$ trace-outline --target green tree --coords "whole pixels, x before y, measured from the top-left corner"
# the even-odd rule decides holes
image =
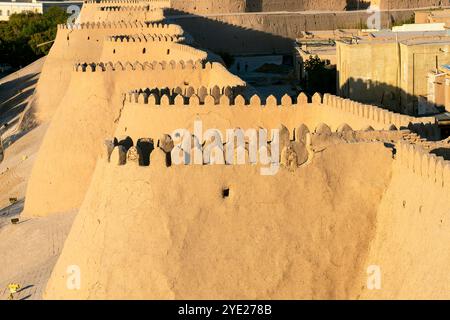
[[[312,94],[316,92],[325,93],[335,93],[336,81],[336,71],[335,67],[331,65],[326,61],[321,59],[317,56],[312,56],[304,62],[304,67],[306,74],[306,80],[303,85],[308,93]]]
[[[0,63],[8,63],[15,67],[23,66],[47,54],[51,47],[51,44],[40,46],[40,44],[54,40],[56,36],[57,25],[66,22],[68,15],[64,10],[58,7],[52,7],[46,13],[42,14],[31,12],[27,12],[11,15],[9,21],[0,23]]]

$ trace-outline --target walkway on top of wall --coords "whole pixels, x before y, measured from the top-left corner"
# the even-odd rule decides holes
[[[165,18],[175,19],[190,18],[198,16],[207,17],[237,16],[256,15],[274,15],[297,14],[308,15],[323,14],[336,13],[347,14],[345,13],[351,14],[364,12],[368,13],[370,9],[363,10],[353,10],[349,11],[343,10],[335,10],[337,11],[329,10],[299,11],[284,11],[262,12],[244,12],[226,13],[206,14],[190,13],[179,15],[174,14],[174,15],[167,14]],[[417,11],[433,9],[429,7],[422,7],[420,8],[405,8],[401,9],[381,10],[379,11],[383,13],[394,12],[413,11],[411,10]],[[450,6],[443,6],[438,9],[450,9]]]

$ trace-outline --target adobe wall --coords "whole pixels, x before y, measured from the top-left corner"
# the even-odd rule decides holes
[[[183,31],[179,26],[162,24],[128,23],[113,23],[109,23],[62,25],[59,26],[57,35],[54,43],[47,57],[36,88],[36,100],[32,111],[39,122],[42,122],[50,120],[61,100],[65,92],[70,81],[72,67],[76,62],[85,61],[99,61],[103,50],[104,39],[108,36],[116,35],[151,34],[170,34],[178,36],[183,36]],[[59,86],[54,86],[56,81]]]
[[[160,88],[199,88],[203,86],[207,88],[212,88],[216,86],[222,87],[245,87],[246,83],[238,77],[231,73],[221,64],[216,62],[186,61],[173,61],[149,62],[140,62],[136,61],[132,63],[127,61],[112,63],[113,62],[94,64],[81,63],[74,65],[74,71],[73,76],[77,77],[77,81],[90,81],[90,76],[94,73],[97,77],[99,76],[112,79],[116,81],[121,93],[132,91],[133,89]]]
[[[427,88],[428,82],[427,75],[429,71],[435,69],[437,59],[439,65],[449,63],[450,59],[445,52],[450,47],[445,43],[407,45],[403,43],[371,43],[349,44],[337,41],[337,48],[338,94],[347,98],[365,103],[371,103],[382,105],[391,110],[408,114],[417,114],[417,97],[427,95]],[[357,57],[366,57],[358,60]]]
[[[448,216],[450,205],[448,199],[450,184],[450,162],[408,144],[396,144],[397,154],[394,163],[391,183],[382,199],[377,216],[377,227],[376,236],[372,242],[365,265],[379,265],[381,273],[381,290],[364,290],[361,295],[361,299],[450,299],[450,275],[448,271],[448,261],[450,261],[450,223]],[[367,278],[367,273],[360,276]]]
[[[446,267],[449,259],[448,186],[450,182],[450,163],[404,143],[396,143],[394,152],[379,142],[330,145],[315,156],[314,161],[292,172],[283,168],[273,177],[262,177],[257,166],[191,165],[167,166],[159,154],[150,153],[150,166],[142,167],[131,161],[121,165],[109,161],[104,157],[98,161],[91,185],[46,289],[45,299],[110,299],[117,298],[152,299],[368,299],[444,299],[449,296],[449,276]],[[84,272],[84,284],[80,290],[67,290],[67,264],[79,265]],[[381,267],[381,290],[367,290],[367,268],[373,265]],[[222,188],[230,188],[230,197],[222,198]],[[134,290],[139,283],[143,290]],[[121,249],[133,246],[133,251]],[[298,289],[300,278],[303,285]],[[240,219],[235,218],[236,209]],[[217,288],[218,281],[224,285]]]
[[[125,61],[129,60],[136,61],[151,61],[190,60],[205,60],[208,56],[207,52],[182,44],[171,41],[141,41],[128,41],[116,38],[109,38],[104,43],[102,53],[97,61]]]
[[[246,12],[246,0],[223,0],[219,1],[203,0],[192,1],[178,0],[170,0],[171,8],[186,12],[203,14],[210,13],[231,13]]]
[[[447,0],[443,1],[435,0],[371,0],[367,1],[345,0],[327,0],[323,1],[311,0],[225,0],[221,1],[207,0],[171,0],[171,7],[177,9],[191,13],[204,14],[255,12],[302,11],[308,10],[313,11],[317,10],[332,11],[355,10],[363,10],[367,8],[371,5],[377,5],[383,9],[401,9],[410,8],[437,7],[443,5],[449,5]]]
[[[167,13],[166,21],[178,24],[188,33],[193,36],[199,46],[217,52],[227,52],[233,54],[270,54],[274,53],[287,54],[292,54],[295,39],[301,36],[302,31],[346,29],[357,29],[364,27],[370,14],[364,11],[356,12],[342,12],[334,13],[330,12],[316,13],[305,12],[270,14],[266,15],[258,14],[215,15],[207,17],[195,16],[178,18]],[[402,21],[410,18],[414,13],[414,9],[398,11],[382,12],[381,16],[383,28],[391,25],[390,21]]]
[[[79,23],[94,22],[100,22],[113,21],[117,22],[122,21],[162,21],[164,18],[163,10],[159,8],[151,8],[151,6],[141,5],[134,6],[97,6],[90,8],[86,8],[79,17]]]
[[[99,160],[90,187],[46,288],[44,299],[109,299],[116,298],[139,299],[336,299],[353,298],[349,291],[356,273],[361,269],[370,240],[373,236],[373,224],[378,203],[389,181],[392,152],[380,143],[366,144],[339,144],[322,151],[313,162],[292,172],[281,170],[276,176],[263,177],[256,166],[167,166],[155,160],[148,168],[130,164],[119,166]],[[82,285],[80,290],[67,290],[67,265],[77,264],[82,270]],[[224,187],[229,187],[230,196],[224,199],[221,194]]]
[[[153,21],[158,21],[162,16],[161,9],[166,8],[170,6],[170,0],[152,0],[146,1],[138,0],[134,1],[86,1],[80,14],[78,23],[79,22],[107,21],[103,19],[107,19],[115,20],[119,17],[115,12],[121,11],[125,17],[126,16],[132,17],[124,11],[134,11],[135,14],[140,14],[136,11],[152,10],[157,14],[153,17],[149,16],[149,18],[156,19]],[[136,21],[135,17],[132,21]]]
[[[221,65],[216,63],[203,66],[186,62],[175,64],[173,68],[170,63],[138,64],[116,63],[113,70],[108,66],[103,72],[99,66],[93,73],[89,66],[84,73],[79,66],[77,71],[70,72],[70,82],[48,128],[33,168],[27,187],[24,216],[45,216],[50,214],[79,208],[91,180],[96,161],[103,149],[104,140],[112,136],[123,111],[123,102],[122,93],[138,88],[163,88],[175,85],[182,87],[189,85],[211,87],[229,85],[243,86],[245,82],[232,75],[227,77],[228,71]],[[154,120],[145,123],[146,127],[154,125]]]
[[[393,125],[397,128],[406,128],[411,123],[428,122],[431,127],[434,122],[434,118],[415,118],[393,113],[377,107],[362,104],[329,95],[325,95],[323,103],[320,95],[314,96],[312,102],[308,104],[306,95],[301,94],[294,103],[291,98],[287,96],[283,97],[282,101],[278,101],[272,96],[265,102],[261,102],[260,97],[254,96],[248,101],[239,96],[231,102],[226,96],[215,97],[208,95],[202,99],[204,103],[200,104],[200,99],[196,94],[187,101],[180,96],[171,99],[167,96],[163,96],[160,101],[155,100],[154,96],[141,93],[127,95],[124,109],[116,131],[116,136],[127,135],[134,139],[149,136],[154,136],[158,137],[164,134],[170,134],[177,129],[187,129],[193,132],[194,128],[194,121],[201,120],[205,129],[217,129],[224,133],[228,129],[241,128],[245,130],[258,128],[277,129],[282,124],[292,132],[302,123],[311,128],[316,128],[319,124],[324,123],[330,127],[332,131],[336,131],[341,125],[346,124],[355,130],[364,130],[370,126],[376,130],[388,130]],[[431,129],[430,135],[439,134]],[[152,126],[145,124],[152,119]]]
[[[391,109],[400,112],[401,90],[400,77],[403,78],[403,65],[401,61],[399,45],[394,42],[388,43],[380,43],[374,44],[370,43],[352,44],[350,45],[339,41],[336,48],[337,60],[338,61],[337,68],[338,73],[337,80],[337,89],[338,95],[360,102],[382,104]],[[356,59],[356,57],[365,57],[362,59]]]

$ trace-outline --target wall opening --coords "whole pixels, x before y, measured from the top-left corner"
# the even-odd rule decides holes
[[[222,198],[224,198],[224,199],[229,197],[230,195],[230,189],[228,188],[223,188],[222,191]]]

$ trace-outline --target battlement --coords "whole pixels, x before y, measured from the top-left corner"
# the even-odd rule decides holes
[[[159,34],[142,34],[140,35],[116,35],[107,37],[106,40],[112,42],[167,42],[181,42],[185,40],[185,38],[179,35]]]
[[[175,145],[170,135],[164,134],[158,141],[151,138],[138,138],[135,144],[131,137],[127,136],[106,140],[102,156],[109,164],[122,166],[127,165],[145,166],[154,165],[165,167],[169,167],[173,165],[209,165],[213,164],[220,165],[237,165],[256,164],[260,156],[249,156],[248,148],[264,145],[261,137],[253,136],[250,142],[251,147],[248,145],[239,145],[235,144],[235,136],[231,137],[228,141],[216,141],[221,137],[215,136],[215,140],[199,141],[197,137],[192,136],[193,141],[193,146],[181,145]],[[289,132],[283,127],[281,135],[282,142],[277,140],[277,146],[282,148],[282,152],[276,152],[272,158],[271,151],[276,150],[271,148],[274,140],[268,142],[266,133],[265,139],[264,156],[266,163],[279,163],[279,160],[283,161],[287,149],[291,150],[289,145],[296,145],[295,141],[290,142],[283,138],[289,137]],[[310,141],[310,133],[305,133],[309,136],[308,141]],[[300,143],[305,147],[303,142]]]
[[[127,94],[123,95],[125,101],[138,103],[140,99],[144,99],[144,103],[149,103],[149,99],[155,99],[154,104],[158,105],[164,104],[175,105],[177,97],[181,101],[180,97],[184,98],[183,105],[190,103],[190,98],[195,96],[198,97],[200,103],[204,104],[207,97],[209,96],[214,98],[214,103],[219,104],[222,96],[225,96],[234,101],[235,97],[242,93],[246,89],[244,84],[240,86],[228,86],[222,87],[215,85],[211,87],[202,86],[197,88],[190,86],[182,88],[181,87],[160,89],[156,88],[149,88],[134,90]]]
[[[227,132],[225,136],[214,130],[192,135],[189,131],[177,131],[179,135],[176,139],[179,143],[175,144],[170,134],[163,134],[158,141],[151,138],[136,138],[134,143],[132,138],[128,136],[106,140],[102,158],[113,165],[123,166],[129,164],[142,166],[157,165],[169,167],[173,164],[178,165],[208,165],[212,164],[231,165],[279,164],[283,168],[291,170],[313,161],[315,150],[321,149],[328,144],[332,145],[338,143],[367,143],[391,141],[400,141],[407,130],[403,131],[394,130],[384,131],[355,131],[346,124],[342,124],[336,132],[332,132],[330,126],[320,122],[312,132],[305,124],[301,124],[291,131],[283,125],[279,125],[274,136],[274,130],[259,128],[251,128],[244,131],[239,128]],[[262,148],[256,151],[258,147]]]
[[[153,4],[151,5],[158,4],[163,4],[170,5],[170,0],[144,0],[146,1],[140,0],[87,0],[83,3],[90,4]]]
[[[131,5],[126,6],[116,5],[114,6],[102,6],[98,7],[99,12],[100,11],[111,12],[127,12],[131,11],[138,12],[161,12],[161,9],[157,8],[154,8],[149,5]]]
[[[226,68],[222,64],[214,62],[206,62],[199,60],[195,62],[191,60],[185,61],[176,61],[173,60],[169,61],[140,62],[136,61],[132,63],[128,61],[124,62],[118,62],[114,63],[110,62],[104,63],[78,63],[74,65],[74,72],[97,72],[120,71],[140,71],[153,70],[157,71],[172,70],[215,70],[226,71]]]
[[[434,118],[417,118],[392,112],[375,106],[362,104],[357,102],[331,95],[325,94],[323,98],[319,93],[315,94],[309,102],[306,94],[301,93],[294,99],[288,95],[283,96],[280,102],[272,94],[264,102],[257,94],[248,99],[239,95],[232,99],[228,98],[232,95],[220,93],[216,90],[213,96],[204,88],[195,89],[195,94],[189,95],[189,100],[176,97],[181,94],[176,92],[171,95],[160,95],[153,93],[149,95],[144,92],[133,92],[126,94],[126,100],[131,103],[144,104],[151,106],[165,105],[182,106],[196,106],[200,105],[211,106],[230,106],[250,108],[259,108],[263,110],[268,110],[272,107],[283,109],[295,108],[302,106],[312,106],[326,108],[336,109],[342,112],[352,114],[358,117],[363,118],[387,125],[394,125],[398,128],[402,127],[406,127],[411,123],[434,123]]]
[[[168,24],[151,22],[131,21],[127,22],[121,21],[109,21],[107,22],[97,22],[77,23],[59,24],[57,29],[68,30],[97,29],[136,29],[134,28],[144,29],[150,31],[158,31],[158,33],[167,33],[173,35],[180,35],[185,34],[183,30],[179,25],[173,24]]]
[[[164,61],[177,59],[178,60],[206,60],[208,57],[208,52],[194,48],[187,44],[182,44],[177,42],[165,41],[158,42],[159,45],[153,45],[157,42],[138,42],[131,41],[127,42],[115,41],[104,41],[101,60],[120,60],[125,61],[131,58],[135,59],[141,55],[142,60],[151,60]]]
[[[411,123],[435,123],[434,117],[428,117],[418,118],[393,112],[376,106],[363,104],[355,101],[328,94],[324,94],[323,104],[329,107],[337,109],[343,112],[351,114],[385,124],[394,124],[397,128],[406,127]]]
[[[123,4],[121,3],[136,4],[141,3],[144,1],[140,0],[86,0],[88,1],[84,1],[84,3],[89,4]],[[148,0],[150,1],[152,0]]]
[[[291,130],[295,129],[296,123],[304,123],[314,128],[318,123],[328,123],[333,130],[337,130],[344,123],[356,130],[389,130],[406,129],[417,132],[418,128],[425,128],[423,137],[434,139],[439,138],[439,132],[433,118],[417,118],[395,113],[373,106],[360,104],[355,102],[328,95],[322,96],[317,93],[310,99],[303,92],[296,97],[286,95],[279,99],[271,95],[265,101],[257,95],[250,97],[243,97],[244,88],[235,83],[233,88],[211,82],[211,86],[202,85],[196,88],[181,86],[169,89],[153,90],[137,90],[123,94],[123,100],[125,104],[123,121],[119,125],[120,131],[127,127],[131,135],[135,137],[145,132],[140,123],[145,123],[145,119],[159,119],[160,123],[152,129],[154,134],[159,134],[164,130],[171,130],[175,127],[182,127],[195,114],[210,125],[221,130],[231,127],[251,128],[256,125],[261,127],[274,128],[281,123]],[[172,122],[164,122],[164,118],[170,118]],[[136,124],[130,131],[130,123]]]
[[[398,164],[424,179],[429,181],[435,184],[439,187],[446,188],[446,189],[450,188],[450,161],[446,161],[443,157],[439,157],[426,151],[422,148],[418,146],[404,142],[396,143],[396,154],[395,158]]]

